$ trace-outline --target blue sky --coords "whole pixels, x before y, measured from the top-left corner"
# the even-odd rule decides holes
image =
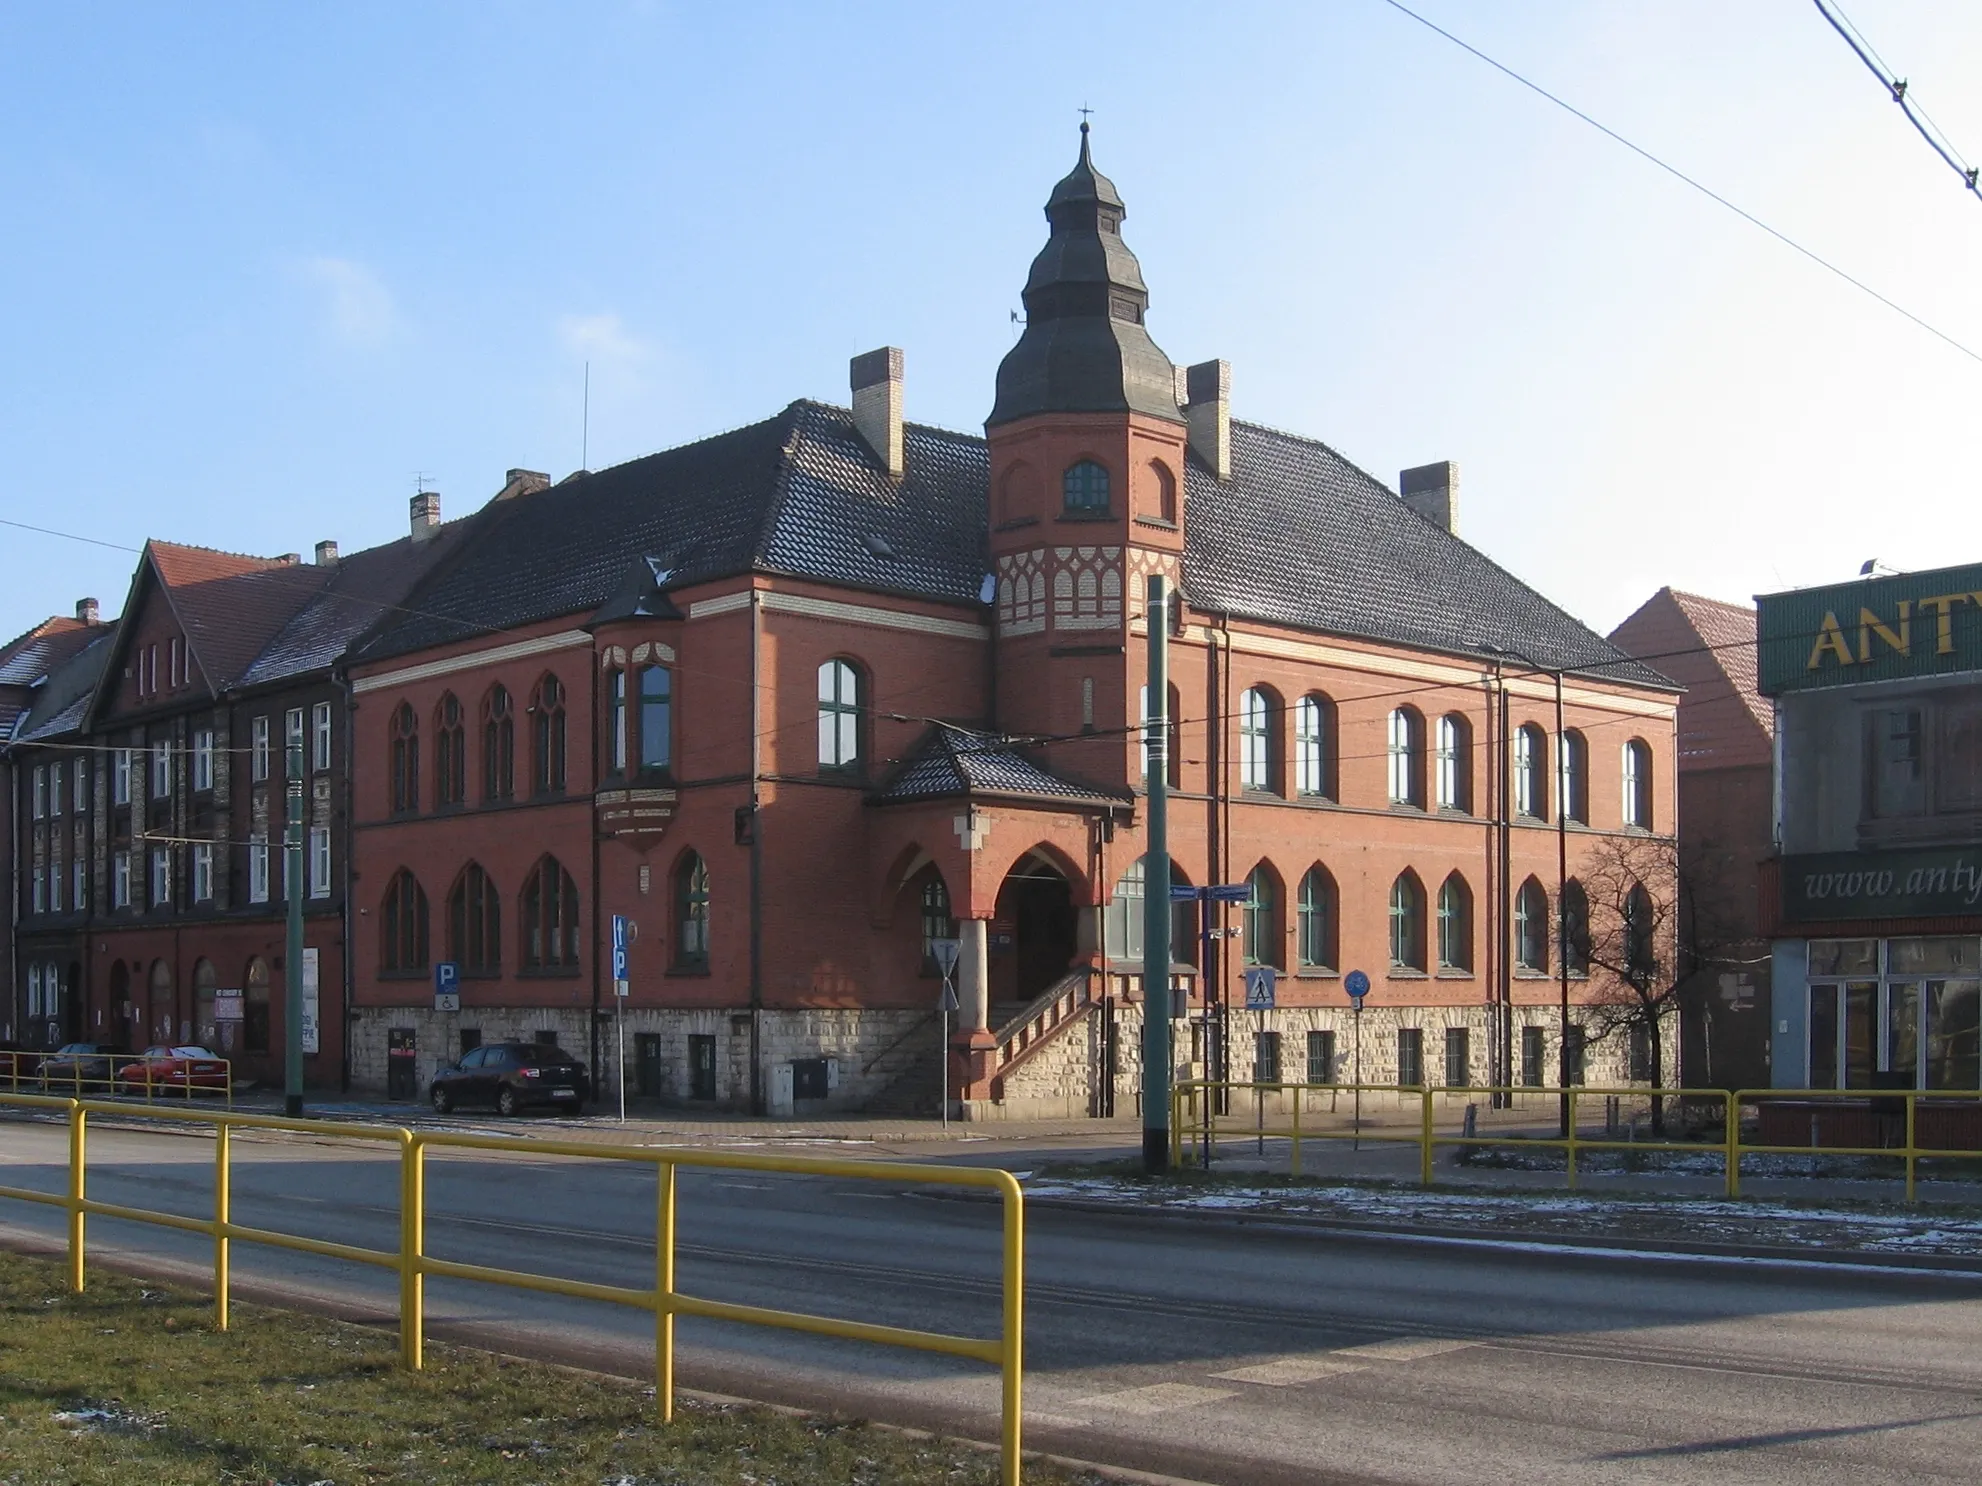
[[[766,416],[800,395],[845,401],[845,359],[884,342],[906,347],[911,419],[979,428],[1051,184],[1073,160],[1078,104],[1093,106],[1096,158],[1128,200],[1126,231],[1152,289],[1151,332],[1174,360],[1230,359],[1237,415],[1323,438],[1388,482],[1407,464],[1458,460],[1463,534],[1584,619],[1607,629],[1662,583],[1729,597],[1850,575],[1868,557],[1906,568],[1982,557],[1981,368],[1379,1],[1286,5],[89,4],[0,7],[0,273],[0,452],[10,473],[0,515],[136,547],[146,535],[272,554],[335,538],[348,550],[400,534],[418,473],[457,515],[493,495],[511,465],[563,474],[580,465],[583,368],[590,361],[593,468]],[[1421,9],[1982,351],[1982,214],[1806,0],[1422,2]],[[1853,0],[1851,14],[1957,144],[1982,157],[1982,6]],[[0,527],[0,631],[11,634],[89,593],[121,605],[131,553]]]

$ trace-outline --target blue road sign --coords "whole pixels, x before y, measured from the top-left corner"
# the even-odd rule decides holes
[[[1194,886],[1173,883],[1170,888],[1170,897],[1172,901],[1181,902],[1187,901],[1194,902],[1200,897],[1202,890]]]
[[[434,968],[434,988],[437,995],[457,992],[459,979],[459,963],[443,961],[436,964]]]
[[[1251,884],[1241,883],[1211,886],[1205,890],[1206,896],[1212,900],[1233,903],[1243,903],[1251,900],[1252,892]]]
[[[1275,1009],[1276,970],[1270,966],[1255,966],[1246,968],[1244,975],[1246,1009],[1256,1011],[1267,1011]]]
[[[1352,1001],[1360,1002],[1368,993],[1370,988],[1370,980],[1366,973],[1360,970],[1351,970],[1344,979],[1344,989]]]
[[[626,981],[628,977],[628,918],[615,914],[612,919],[612,978],[616,981]]]

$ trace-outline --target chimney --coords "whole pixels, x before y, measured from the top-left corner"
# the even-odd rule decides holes
[[[335,565],[339,557],[338,543],[333,540],[323,540],[316,543],[314,551],[316,565],[325,567]]]
[[[903,399],[904,353],[900,348],[884,347],[853,358],[850,363],[853,420],[857,431],[881,460],[891,478],[900,479],[904,471],[903,434]]]
[[[1190,366],[1185,373],[1185,408],[1189,447],[1220,481],[1227,480],[1230,474],[1230,366],[1224,360],[1214,360]]]
[[[88,625],[99,624],[99,601],[93,597],[84,597],[77,602],[75,608],[75,616],[78,621]]]
[[[494,498],[499,502],[537,493],[550,487],[552,482],[546,473],[512,467],[506,473],[505,485]]]
[[[275,560],[279,564],[295,566],[301,564],[301,553],[292,552],[279,555]]]
[[[1428,520],[1448,531],[1457,534],[1457,500],[1459,480],[1457,464],[1450,461],[1441,461],[1429,465],[1403,470],[1399,478],[1400,495],[1405,504]]]
[[[410,499],[410,534],[413,542],[418,543],[430,539],[437,531],[440,524],[440,495],[436,492],[420,492]]]

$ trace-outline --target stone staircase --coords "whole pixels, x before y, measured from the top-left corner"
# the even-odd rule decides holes
[[[1002,1080],[1080,1021],[1099,1002],[1103,977],[1099,971],[1084,967],[1069,972],[1028,1003],[995,1005],[989,1018],[996,1045],[991,1071],[993,1099],[1003,1098]]]

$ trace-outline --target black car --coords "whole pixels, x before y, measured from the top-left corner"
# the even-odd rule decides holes
[[[82,1097],[99,1097],[110,1092],[115,1066],[121,1060],[109,1043],[76,1042],[65,1045],[43,1057],[37,1074],[40,1092],[58,1095],[65,1094]]]
[[[457,1063],[436,1072],[429,1096],[434,1110],[444,1114],[459,1106],[492,1105],[503,1115],[512,1115],[534,1105],[578,1109],[591,1097],[586,1067],[554,1045],[523,1042],[493,1043],[467,1051]]]

